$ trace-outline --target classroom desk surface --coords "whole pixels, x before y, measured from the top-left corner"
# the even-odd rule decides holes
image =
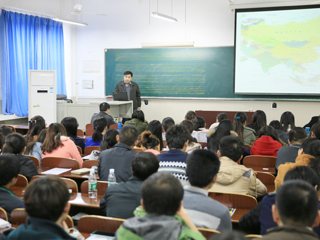
[[[89,198],[88,194],[82,193],[78,193],[76,194],[72,194],[70,197],[69,203],[73,206],[77,206],[91,208],[100,208],[100,202],[103,196],[104,195],[98,195],[96,199],[90,198]]]
[[[80,175],[76,174],[72,174],[70,169],[70,171],[68,171],[58,175],[58,176],[68,178],[77,179],[81,179],[88,180],[89,176],[88,174]],[[45,167],[40,167],[42,168],[38,168],[38,171],[39,175],[47,175],[42,172],[44,172],[53,168],[49,167],[51,168]],[[97,176],[97,180],[99,180],[99,176]]]

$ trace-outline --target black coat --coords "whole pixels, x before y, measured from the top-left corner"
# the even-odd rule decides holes
[[[130,99],[128,100],[133,100],[133,110],[135,110],[139,107],[141,107],[141,97],[139,88],[138,84],[132,81],[131,82]],[[126,92],[126,89],[125,82],[123,81],[116,83],[115,91],[118,92]]]

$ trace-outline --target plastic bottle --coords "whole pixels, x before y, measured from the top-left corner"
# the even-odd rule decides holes
[[[89,198],[97,198],[97,181],[95,171],[95,167],[91,167],[88,181],[88,192]]]
[[[114,169],[110,169],[109,171],[108,180],[108,186],[115,184],[116,184],[115,170]]]
[[[306,127],[305,129],[307,133],[307,135],[309,135],[310,129],[310,127]]]
[[[118,131],[120,131],[122,127],[122,123],[120,122],[118,122]]]

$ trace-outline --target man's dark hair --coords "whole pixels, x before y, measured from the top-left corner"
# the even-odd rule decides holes
[[[1,126],[0,127],[0,133],[2,133],[5,137],[8,136],[8,135],[13,133],[13,131],[10,127],[3,125]]]
[[[123,75],[129,75],[130,73],[131,77],[133,77],[133,73],[130,71],[125,71]]]
[[[180,124],[186,127],[186,129],[189,131],[190,135],[193,131],[193,123],[189,120],[183,120]]]
[[[175,215],[179,208],[183,197],[184,191],[181,184],[179,180],[169,173],[167,172],[157,172],[145,180],[143,184],[141,193],[145,209],[147,213],[154,214],[173,216]]]
[[[194,129],[196,131],[200,131],[200,129],[205,127],[206,122],[204,118],[199,116],[197,117],[195,117],[193,121]]]
[[[243,154],[245,149],[244,144],[239,138],[231,135],[230,136],[226,136],[221,139],[220,141],[219,148],[221,156],[225,156],[231,159],[236,162],[238,161]]]
[[[284,178],[284,181],[293,180],[303,180],[309,183],[314,187],[317,186],[317,190],[319,190],[320,186],[319,178],[316,172],[311,168],[307,166],[299,166],[287,172]]]
[[[318,122],[312,126],[312,130],[315,135],[316,138],[320,140],[320,121]]]
[[[185,116],[186,120],[194,121],[192,120],[197,116],[196,112],[192,111],[188,111],[186,115]]]
[[[65,128],[69,137],[70,136],[76,137],[77,135],[77,130],[79,125],[76,118],[72,117],[66,117],[62,119],[61,123]]]
[[[174,122],[173,118],[169,117],[167,117],[163,119],[162,124],[163,128],[165,132],[172,126],[175,125],[175,120]]]
[[[158,171],[159,165],[159,158],[152,153],[148,152],[140,152],[133,158],[132,163],[132,170],[133,176],[134,176],[142,180],[146,180],[149,176]]]
[[[217,116],[218,122],[221,122],[223,120],[229,119],[228,118],[227,114],[223,113],[221,113]]]
[[[55,176],[45,176],[37,179],[31,182],[31,183],[27,188],[25,192],[24,199],[25,209],[29,216],[39,218],[50,220],[56,222],[62,214],[65,207],[69,199],[70,194],[69,193],[66,184],[62,179]]]
[[[137,129],[133,126],[129,125],[124,125],[120,131],[119,136],[119,142],[122,143],[123,143],[131,147],[132,146],[133,146],[138,137],[139,134]]]
[[[315,189],[308,183],[304,181],[300,180],[290,180],[283,183],[277,191],[276,198],[276,204],[279,214],[281,220],[284,225],[292,225],[296,226],[298,225],[306,227],[312,227],[318,212],[318,206],[319,202],[318,195]]]
[[[184,146],[185,142],[189,140],[190,136],[190,134],[186,128],[187,127],[185,127],[181,125],[175,125],[171,127],[170,127],[166,133],[166,139],[169,149],[175,148],[176,149],[182,149]]]
[[[210,151],[202,149],[197,149],[199,150],[195,150],[190,154],[189,155],[187,159],[187,164],[186,175],[188,176],[190,184],[193,186],[201,188],[208,186],[212,181],[218,172],[220,167],[220,163],[219,159],[216,154]]]
[[[11,134],[5,138],[5,143],[3,148],[3,152],[6,153],[21,154],[24,149],[26,146],[26,141],[24,137],[21,134],[17,133],[13,133]]]
[[[137,109],[132,113],[132,117],[133,119],[135,118],[143,122],[145,121],[145,117],[143,111],[138,109]]]
[[[8,184],[12,179],[13,178],[17,178],[20,171],[20,162],[18,158],[13,154],[5,154],[7,153],[0,155],[0,187],[2,187]]]
[[[289,135],[289,139],[291,143],[296,143],[301,144],[307,137],[307,133],[305,129],[301,127],[295,127],[292,129],[291,130],[288,135]]]
[[[110,109],[110,105],[106,102],[104,102],[99,105],[99,110],[103,112],[108,111],[106,110]]]

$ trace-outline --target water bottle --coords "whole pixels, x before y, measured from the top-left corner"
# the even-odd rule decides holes
[[[122,123],[120,122],[118,122],[118,131],[120,131],[122,127]]]
[[[89,198],[97,198],[97,180],[95,172],[95,167],[91,167],[89,176],[88,185],[88,192]]]
[[[310,127],[306,127],[305,129],[307,133],[307,135],[309,135],[310,129]]]
[[[109,171],[108,180],[108,186],[115,184],[116,184],[115,170],[114,169],[110,169]]]

